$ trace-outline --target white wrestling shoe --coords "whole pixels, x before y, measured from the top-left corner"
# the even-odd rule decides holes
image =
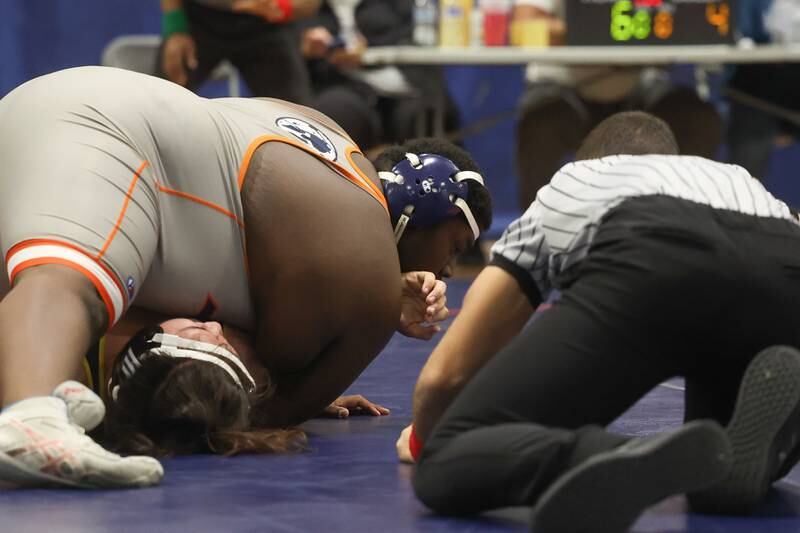
[[[61,399],[66,403],[69,420],[73,423],[78,425],[88,432],[96,428],[102,421],[105,415],[105,406],[101,398],[89,388],[79,382],[73,381],[66,381],[58,386],[51,395]]]
[[[149,486],[160,482],[164,474],[162,465],[153,458],[140,456],[122,457],[106,450],[86,435],[82,427],[70,422],[67,412],[67,404],[59,397],[34,397],[13,404],[0,412],[0,484],[7,488],[46,486],[61,486],[85,488],[116,488]]]

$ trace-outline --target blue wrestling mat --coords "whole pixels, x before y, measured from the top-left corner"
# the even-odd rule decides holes
[[[166,481],[158,488],[118,491],[30,490],[0,492],[0,533],[27,532],[178,532],[182,533],[275,532],[363,532],[367,533],[416,532],[527,531],[528,509],[506,509],[472,519],[443,518],[432,515],[414,498],[410,485],[411,467],[396,462],[395,439],[410,420],[410,397],[416,376],[433,345],[396,336],[377,360],[353,386],[350,392],[359,393],[393,410],[386,418],[359,417],[346,420],[314,420],[302,426],[309,432],[311,452],[293,456],[257,456],[230,458],[207,456],[181,457],[165,461]],[[780,482],[756,516],[741,518],[687,515],[685,499],[676,497],[648,510],[633,527],[634,532],[793,532],[800,532],[800,469],[795,469],[787,480]],[[650,433],[680,424],[682,413],[682,383],[677,380],[658,387],[615,424],[614,430],[634,434]],[[450,303],[459,305],[468,284],[456,280],[450,284]]]

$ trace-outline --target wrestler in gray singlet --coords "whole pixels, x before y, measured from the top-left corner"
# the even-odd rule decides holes
[[[381,192],[352,165],[350,154],[359,151],[350,138],[325,117],[309,109],[276,100],[228,98],[208,100],[168,81],[128,71],[101,67],[79,67],[36,78],[11,92],[0,103],[0,244],[11,281],[22,269],[41,264],[63,264],[85,273],[96,286],[108,309],[110,325],[117,321],[131,303],[171,316],[199,316],[218,319],[249,330],[253,323],[248,286],[241,187],[252,152],[265,141],[290,142],[323,161],[385,205]]]

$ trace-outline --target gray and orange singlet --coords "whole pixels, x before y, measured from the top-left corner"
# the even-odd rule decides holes
[[[312,110],[275,100],[234,98],[206,99],[168,81],[127,71],[101,67],[80,67],[50,74],[27,82],[0,100],[0,240],[10,282],[24,269],[41,264],[63,264],[83,273],[92,281],[105,303],[112,326],[132,303],[171,316],[205,316],[249,330],[254,325],[249,292],[241,189],[252,153],[265,142],[288,143],[327,163],[332,169],[386,206],[382,192],[352,162],[352,153],[361,153],[346,134]]]

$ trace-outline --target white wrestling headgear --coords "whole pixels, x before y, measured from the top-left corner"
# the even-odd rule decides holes
[[[157,355],[169,357],[192,359],[207,362],[220,368],[228,374],[238,386],[248,393],[256,391],[256,382],[238,357],[225,348],[213,344],[187,339],[174,335],[157,332],[144,341],[144,346],[137,347],[132,343],[123,355],[120,365],[121,376],[129,380],[141,366],[141,362],[149,357]],[[117,401],[120,384],[118,383],[111,388],[110,393],[112,400]],[[244,385],[240,376],[245,380]],[[109,380],[109,388],[112,380]]]

